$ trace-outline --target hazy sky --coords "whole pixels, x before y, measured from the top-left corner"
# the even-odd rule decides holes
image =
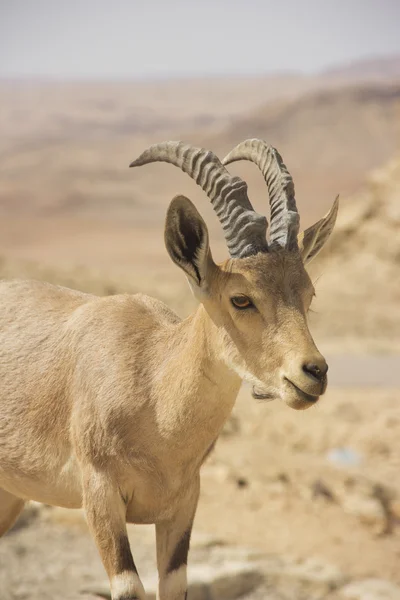
[[[400,53],[400,0],[140,0],[0,0],[0,77],[19,76],[118,78],[215,74],[247,74],[286,70],[315,71],[335,64],[373,55]]]

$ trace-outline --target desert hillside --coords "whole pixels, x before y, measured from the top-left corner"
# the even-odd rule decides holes
[[[215,135],[208,144],[224,152],[244,139],[251,137],[260,137],[270,142],[278,148],[294,177],[299,203],[308,217],[316,218],[329,207],[332,200],[338,193],[345,195],[355,192],[363,185],[367,173],[372,169],[388,161],[399,148],[400,142],[400,84],[384,84],[373,84],[340,86],[336,89],[315,91],[285,102],[268,103],[236,121],[221,134]],[[254,182],[249,170],[234,166],[235,172],[245,173]]]
[[[270,101],[295,98],[311,91],[333,89],[344,84],[354,85],[395,81],[400,78],[400,59],[394,55],[380,59],[362,60],[338,66],[315,75],[308,75],[298,72],[279,73],[261,76],[208,77],[160,80],[106,81],[22,80],[0,79],[0,129],[2,133],[0,144],[0,151],[12,145],[22,145],[35,140],[44,141],[76,138],[83,139],[93,136],[122,134],[130,136],[157,131],[174,132],[185,128],[214,126],[220,123],[228,123],[231,119],[247,113]]]
[[[68,139],[83,140],[119,135],[133,137],[142,134],[181,131],[185,128],[214,126],[219,122],[226,122],[235,115],[242,114],[270,100],[298,94],[309,88],[311,81],[302,75],[291,74],[261,77],[235,78],[210,78],[152,81],[90,82],[82,81],[78,82],[25,80],[13,81],[0,80],[1,103],[0,126],[2,133],[0,148],[5,149],[10,146],[23,147],[26,142],[39,141],[43,143]]]
[[[130,221],[141,226],[159,226],[163,221],[167,200],[178,192],[190,192],[196,201],[202,196],[195,186],[177,170],[166,165],[154,165],[131,172],[127,167],[130,161],[151,143],[165,139],[183,139],[197,145],[203,145],[223,155],[235,144],[248,137],[262,137],[279,149],[294,176],[304,225],[323,213],[335,195],[353,193],[362,185],[368,171],[387,162],[400,147],[400,84],[378,83],[324,86],[321,80],[305,88],[303,77],[289,77],[275,80],[251,79],[246,87],[241,81],[211,82],[165,82],[158,92],[150,83],[141,87],[127,84],[109,88],[98,84],[26,84],[2,84],[0,127],[2,131],[0,146],[2,169],[0,184],[0,211],[11,215],[52,216]],[[234,165],[231,169],[244,174],[255,202],[263,202],[265,195],[263,183],[253,167]]]
[[[352,67],[355,73],[350,83],[339,73],[308,77],[295,74],[265,78],[192,80],[126,83],[1,82],[1,101],[0,251],[2,276],[37,277],[100,293],[145,291],[166,301],[183,316],[195,305],[180,271],[173,267],[163,245],[163,224],[168,203],[176,193],[185,193],[196,203],[210,228],[212,252],[218,261],[227,256],[221,228],[204,193],[186,175],[170,165],[155,164],[131,171],[127,166],[148,144],[165,139],[182,139],[211,148],[222,157],[242,138],[258,136],[277,146],[294,176],[302,228],[323,216],[338,192],[342,197],[339,229],[332,245],[312,266],[318,279],[316,313],[311,318],[317,334],[339,352],[348,347],[360,350],[397,348],[399,335],[398,264],[396,207],[399,183],[398,161],[389,162],[400,150],[400,83],[376,76],[379,70],[364,63]],[[259,212],[269,212],[265,183],[255,166],[245,162],[229,167],[248,181],[251,200]],[[385,62],[389,75],[394,66]]]
[[[323,343],[324,351],[341,354],[349,352],[399,352],[400,345],[400,158],[396,157],[369,175],[361,191],[356,194],[342,197],[337,225],[331,240],[310,267],[317,293],[310,316],[311,325],[318,341]],[[164,248],[161,227],[143,230],[128,223],[111,229],[109,224],[88,222],[81,221],[49,219],[41,221],[41,229],[30,231],[32,220],[25,219],[26,239],[15,236],[14,220],[9,216],[0,226],[0,238],[9,250],[0,263],[0,275],[7,278],[16,276],[41,279],[100,294],[146,292],[165,301],[182,316],[186,315],[196,304],[180,271],[173,266]],[[227,253],[222,240],[216,246],[221,256]],[[51,231],[51,225],[59,228],[57,232]],[[27,261],[26,256],[32,256],[34,260]],[[44,230],[46,221],[50,230]],[[55,253],[51,257],[49,248]]]
[[[334,336],[337,349],[346,345],[346,339],[353,337],[361,351],[377,350],[389,347],[400,350],[400,156],[370,175],[365,191],[345,199],[342,203],[337,226],[330,245],[315,262],[312,271],[318,280],[316,310],[322,313],[311,316],[318,327]]]

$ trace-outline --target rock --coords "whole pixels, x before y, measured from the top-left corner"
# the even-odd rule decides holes
[[[111,594],[110,587],[108,582],[102,582],[98,583],[89,585],[84,588],[80,590],[80,592],[82,599],[86,599],[87,597],[96,598],[101,598],[107,600],[111,600]]]
[[[265,572],[267,583],[274,583],[277,587],[283,591],[289,590],[295,597],[320,598],[325,598],[328,594],[344,585],[347,581],[346,576],[335,566],[313,558],[308,559],[304,561],[298,561],[285,558],[280,559],[275,558],[265,563]]]
[[[366,579],[364,580],[355,581],[343,587],[340,591],[339,598],[345,600],[400,600],[400,587],[397,585],[386,580],[374,579]]]
[[[211,563],[202,565],[194,565],[188,569],[189,591],[188,596],[188,600],[233,600],[251,592],[262,584],[264,578],[259,565],[246,561],[228,561],[220,565],[215,566]],[[200,594],[200,589],[205,593],[202,597]]]
[[[240,477],[236,477],[236,484],[239,489],[241,489],[245,488],[249,486],[249,482],[247,478],[242,476],[238,476]]]
[[[188,600],[235,600],[242,597],[271,598],[274,594],[284,598],[307,598],[307,600],[321,600],[347,583],[347,579],[336,567],[316,559],[309,559],[305,561],[298,561],[289,557],[266,556],[258,551],[243,547],[210,546],[207,559],[201,562],[189,563],[188,572]],[[152,576],[142,578],[149,600],[156,600],[157,576],[155,571]],[[98,585],[84,590],[105,598],[110,599],[108,584]]]
[[[345,512],[356,516],[360,521],[366,525],[373,527],[374,531],[378,534],[386,531],[388,518],[386,510],[379,499],[372,497],[364,497],[356,495],[349,495],[343,499],[342,505]]]
[[[188,600],[212,600],[207,585],[199,581],[200,582],[190,582],[188,590]],[[156,597],[153,598],[156,600]]]
[[[214,565],[220,565],[229,562],[239,562],[243,563],[246,562],[252,564],[262,565],[265,558],[265,552],[256,549],[243,546],[225,546],[221,545],[219,546],[214,546],[209,557],[209,561]]]
[[[213,548],[217,546],[224,546],[224,542],[220,539],[214,536],[204,532],[199,531],[195,528],[192,533],[190,541],[190,547],[192,551],[196,549],[208,549]]]
[[[188,600],[233,600],[251,592],[262,584],[264,578],[260,567],[256,564],[245,561],[229,561],[216,566],[210,563],[191,565],[188,569],[188,579],[189,583]],[[88,586],[80,592],[84,594],[91,594],[107,600],[111,599],[108,581],[92,586]],[[146,591],[148,600],[156,600],[156,594],[158,577],[154,573],[154,577],[142,578],[143,584]]]
[[[229,568],[230,570],[225,569],[225,571],[215,578],[210,585],[211,596],[212,600],[233,600],[251,592],[262,584],[264,579],[260,571],[245,565],[233,564]]]
[[[259,489],[261,494],[268,496],[269,499],[274,499],[283,500],[283,497],[287,497],[293,490],[292,482],[287,474],[283,472],[279,472],[271,476],[262,477],[261,486],[259,481],[255,480],[254,484],[260,486]]]
[[[193,578],[193,581],[189,582],[188,596],[188,600],[212,600],[209,594],[208,590],[208,586],[205,582]],[[146,593],[146,600],[157,600],[158,577],[155,573],[152,577],[143,578],[142,580]]]
[[[318,498],[322,498],[324,500],[332,503],[336,502],[336,498],[331,490],[321,479],[316,479],[311,485],[312,497],[314,500]]]
[[[108,580],[100,583],[86,585],[86,587],[80,590],[81,598],[85,598],[89,597],[102,598],[106,600],[111,600],[111,593],[109,584]]]

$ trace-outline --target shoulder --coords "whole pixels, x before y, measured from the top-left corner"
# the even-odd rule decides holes
[[[137,337],[147,331],[158,331],[180,322],[179,317],[163,303],[156,299],[140,294],[133,295],[123,294],[114,296],[100,297],[95,297],[77,309],[72,316],[70,323],[72,327],[79,326],[87,331],[107,331],[109,337],[120,337],[130,336]]]
[[[35,297],[42,297],[44,296],[50,299],[59,299],[57,300],[68,299],[81,300],[82,302],[86,302],[97,297],[77,290],[53,284],[44,281],[34,280],[10,279],[12,280],[0,280],[0,295],[17,295],[22,298],[25,297],[30,298]]]

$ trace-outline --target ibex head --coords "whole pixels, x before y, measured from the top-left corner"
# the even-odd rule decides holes
[[[241,143],[221,162],[212,152],[177,142],[166,142],[152,146],[129,166],[137,166],[156,161],[169,162],[179,167],[196,181],[208,195],[223,228],[231,258],[222,264],[215,264],[210,251],[208,231],[204,221],[190,200],[182,196],[175,197],[169,207],[166,220],[165,239],[167,249],[173,261],[184,271],[195,294],[199,299],[218,334],[217,338],[221,358],[242,377],[253,384],[253,397],[261,399],[281,398],[292,408],[303,409],[315,403],[326,388],[328,366],[316,347],[307,326],[307,315],[314,293],[313,285],[304,267],[319,252],[329,237],[335,223],[338,207],[338,199],[325,217],[299,235],[299,217],[295,201],[293,181],[278,152],[261,140],[252,139]],[[255,212],[247,196],[247,185],[243,180],[230,174],[224,165],[240,159],[254,161],[263,173],[268,189],[271,212],[269,243],[266,237],[267,219]]]

